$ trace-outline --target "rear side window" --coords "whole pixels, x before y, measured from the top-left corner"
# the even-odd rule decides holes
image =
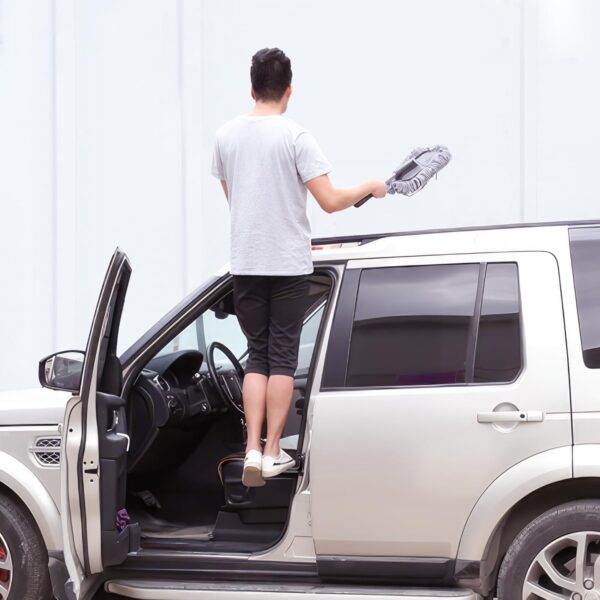
[[[470,383],[500,383],[514,381],[522,367],[521,330],[518,272],[516,263],[467,264],[414,266],[366,269],[361,272],[350,338],[345,382],[341,385],[354,388],[465,384]]]
[[[476,339],[476,349],[473,381],[478,383],[503,382],[514,381],[521,369],[522,362],[519,305],[519,293],[517,265],[513,263],[487,264],[479,324]]]
[[[587,367],[595,369],[600,368],[600,228],[581,228],[569,230],[571,255],[582,348],[584,362]]]

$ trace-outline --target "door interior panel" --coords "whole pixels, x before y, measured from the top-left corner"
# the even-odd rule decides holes
[[[97,391],[97,418],[98,424],[101,485],[100,496],[102,540],[102,557],[104,566],[120,564],[126,557],[130,549],[136,549],[139,545],[139,527],[137,523],[125,523],[125,513],[121,513],[119,525],[116,520],[119,512],[125,510],[126,502],[127,453],[129,442],[127,428],[125,406],[126,402],[122,397]]]

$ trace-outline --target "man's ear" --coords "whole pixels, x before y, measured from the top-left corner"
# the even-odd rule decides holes
[[[252,85],[251,87],[251,96],[254,101],[256,101],[256,96],[255,91]]]
[[[287,89],[285,93],[287,100],[291,96],[292,92],[292,85],[290,84]]]

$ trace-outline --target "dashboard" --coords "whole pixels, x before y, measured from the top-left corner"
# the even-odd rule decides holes
[[[164,462],[157,462],[156,451],[162,456],[172,454],[175,461],[177,447],[184,438],[202,429],[203,424],[208,423],[231,409],[215,387],[208,372],[203,354],[195,350],[183,350],[156,357],[149,362],[139,375],[128,399],[127,406],[127,417],[131,439],[131,446],[128,464],[129,470],[148,470],[159,466]]]
[[[194,423],[216,413],[226,412],[228,408],[215,388],[206,369],[203,367],[204,357],[201,352],[194,350],[184,350],[157,357],[150,361],[140,376],[149,380],[154,387],[158,387],[168,410],[167,424],[178,424],[192,419]]]

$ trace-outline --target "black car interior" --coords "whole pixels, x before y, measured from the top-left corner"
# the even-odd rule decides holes
[[[291,502],[298,478],[298,468],[270,480],[262,488],[246,488],[241,483],[245,437],[241,385],[245,355],[238,356],[218,339],[209,339],[197,319],[197,348],[178,348],[173,341],[144,366],[127,398],[127,419],[131,440],[128,456],[127,507],[133,521],[141,525],[142,547],[216,551],[255,551],[273,545],[284,532]],[[287,452],[295,456],[302,423],[305,393],[317,337],[332,284],[331,274],[316,271],[311,277],[301,341],[301,358],[295,378],[295,392],[282,443]],[[231,286],[209,309],[216,321],[231,319],[236,323]]]

